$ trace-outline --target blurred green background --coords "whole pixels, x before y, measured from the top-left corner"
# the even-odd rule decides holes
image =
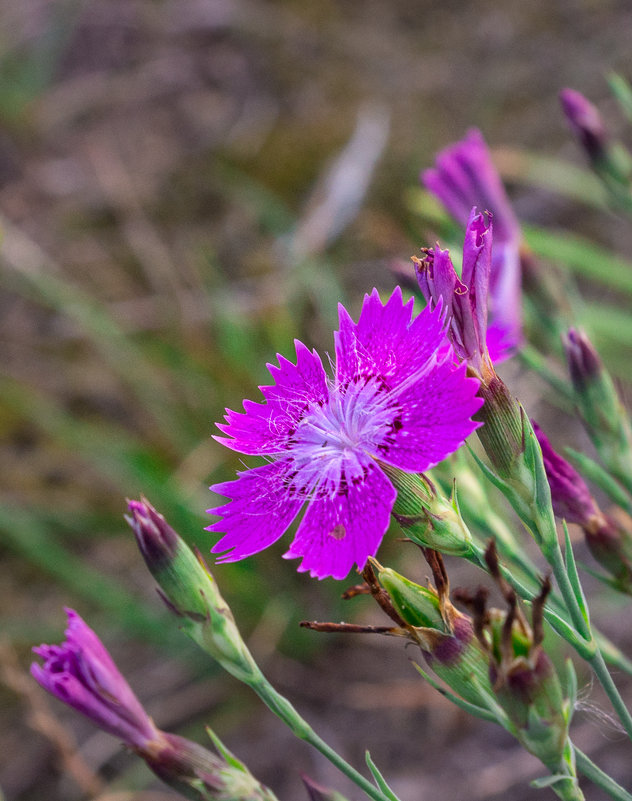
[[[209,552],[206,509],[216,502],[207,485],[233,476],[242,459],[209,438],[225,407],[236,408],[268,379],[265,365],[278,352],[291,356],[295,336],[324,353],[332,350],[339,300],[356,315],[365,290],[390,291],[396,281],[391,268],[440,234],[454,236],[416,185],[418,172],[471,125],[481,128],[493,148],[535,252],[571,297],[580,287],[589,299],[576,307],[620,380],[628,379],[631,350],[632,237],[629,222],[606,208],[604,192],[586,168],[558,110],[557,91],[571,85],[597,102],[614,134],[627,135],[604,77],[611,71],[632,76],[632,9],[627,2],[449,2],[364,1],[118,0],[0,2],[0,415],[2,474],[0,517],[0,787],[6,801],[171,798],[117,744],[38,694],[26,674],[31,644],[62,639],[64,605],[75,607],[106,641],[161,726],[199,735],[207,720],[282,798],[298,798],[300,770],[342,788],[343,783],[264,714],[253,716],[247,693],[214,672],[181,636],[162,609],[123,519],[126,498],[144,493],[188,541]],[[494,732],[482,748],[474,727],[422,686],[394,644],[323,640],[296,627],[300,618],[340,618],[340,585],[297,575],[281,544],[254,558],[214,571],[261,664],[318,719],[325,735],[360,764],[365,744],[405,799],[453,799],[467,786],[470,799],[536,798],[526,784],[538,767]],[[512,376],[534,406],[540,394],[514,365]],[[475,785],[466,784],[471,769],[488,760],[498,766]],[[472,742],[453,765],[459,741]]]

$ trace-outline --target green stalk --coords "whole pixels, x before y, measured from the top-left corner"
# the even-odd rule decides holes
[[[592,761],[588,756],[575,747],[575,755],[577,767],[580,773],[611,796],[616,801],[632,801],[632,795],[623,788],[613,779],[596,765]]]
[[[596,647],[589,622],[579,605],[576,593],[569,578],[569,571],[562,556],[561,550],[558,543],[557,548],[549,549],[545,555],[551,567],[575,627],[588,646],[592,646],[592,654],[584,657],[591,666],[608,697],[620,721],[628,735],[632,740],[632,717],[615,684],[608,669],[600,650]]]
[[[291,703],[274,688],[259,670],[255,675],[245,681],[271,711],[285,723],[296,737],[310,744],[315,748],[374,801],[400,801],[393,795],[387,796],[383,793],[349,764],[322,739],[302,717]]]

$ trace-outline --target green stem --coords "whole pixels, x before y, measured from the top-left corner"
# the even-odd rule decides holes
[[[596,650],[594,656],[588,660],[608,697],[620,721],[631,740],[632,738],[632,717],[615,684],[600,651]]]
[[[295,736],[313,746],[367,795],[374,801],[393,801],[394,796],[386,796],[367,779],[349,764],[323,740],[316,734],[312,728],[300,715],[293,705],[272,686],[260,671],[257,676],[247,682],[250,687],[261,699],[272,712],[276,715],[288,726]]]
[[[571,617],[574,626],[580,636],[589,643],[592,639],[592,634],[589,623],[584,616],[578,604],[574,590],[569,579],[566,565],[559,544],[556,539],[554,548],[548,548],[544,551],[544,555],[552,569],[557,583],[559,587],[567,609]]]
[[[596,765],[592,761],[588,756],[575,747],[575,757],[578,770],[587,778],[610,795],[616,801],[632,801],[632,795],[623,788],[619,784]]]
[[[559,544],[556,548],[552,549],[545,555],[551,566],[574,625],[578,632],[584,639],[587,645],[593,645],[593,653],[585,658],[593,669],[630,739],[632,739],[632,717],[617,688],[611,676],[600,650],[596,647],[589,623],[583,615],[570,582]]]

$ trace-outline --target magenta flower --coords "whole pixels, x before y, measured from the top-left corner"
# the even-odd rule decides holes
[[[129,746],[141,751],[160,738],[160,734],[116,666],[98,637],[74,610],[67,609],[68,625],[65,635],[67,640],[60,645],[42,645],[32,650],[44,660],[43,666],[33,663],[30,672],[42,687],[65,703],[89,718],[101,728],[124,741]]]
[[[492,227],[483,214],[478,213],[474,207],[467,222],[463,250],[462,273],[461,280],[457,275],[448,251],[437,247],[423,250],[423,258],[413,258],[419,286],[425,298],[432,307],[442,306],[448,323],[448,337],[458,358],[466,363],[481,379],[492,370],[488,359],[494,360],[495,353],[490,354],[487,333],[488,303],[488,289],[491,264],[492,240]]]
[[[489,150],[480,131],[472,128],[464,139],[446,148],[437,155],[435,168],[423,171],[421,176],[423,184],[444,206],[449,213],[464,227],[467,223],[473,206],[492,212],[494,227],[494,241],[490,277],[489,306],[490,321],[487,332],[488,349],[494,361],[499,361],[510,356],[522,341],[521,312],[521,285],[520,252],[522,237],[520,226],[512,208],[499,175],[493,164]]]
[[[67,608],[68,624],[65,642],[60,645],[42,645],[33,649],[44,661],[43,667],[36,663],[31,666],[31,673],[44,689],[87,717],[100,728],[120,739],[140,756],[157,776],[187,798],[223,801],[227,799],[247,799],[251,801],[276,801],[276,797],[250,774],[246,767],[235,759],[226,760],[227,753],[223,748],[221,758],[185,738],[157,729],[126,682],[98,637],[73,610]]]
[[[329,382],[318,354],[296,341],[296,365],[279,355],[279,367],[267,365],[276,384],[260,387],[266,403],[244,402],[244,414],[227,410],[226,423],[218,426],[227,436],[215,438],[238,452],[267,456],[269,463],[240,473],[238,479],[211,487],[232,500],[210,512],[224,517],[208,529],[225,533],[212,551],[224,552],[218,561],[237,561],[264,549],[281,537],[306,503],[307,508],[285,558],[303,558],[298,570],[319,577],[345,578],[355,563],[360,570],[376,552],[387,529],[396,492],[380,466],[380,461],[412,473],[427,470],[458,448],[477,425],[470,419],[482,403],[475,395],[479,383],[465,377],[464,367],[457,367],[445,337],[442,310],[428,308],[412,319],[413,300],[404,304],[398,287],[384,306],[376,290],[365,298],[357,325],[339,305],[340,328],[335,337],[336,354],[335,377]]]

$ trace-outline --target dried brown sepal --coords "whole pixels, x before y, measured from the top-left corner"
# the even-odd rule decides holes
[[[370,588],[366,582],[360,584],[354,585],[343,592],[341,596],[342,600],[347,600],[351,599],[360,595],[366,595],[371,594]]]
[[[488,591],[486,588],[481,586],[474,594],[462,588],[456,589],[453,594],[454,599],[466,606],[472,614],[472,618],[474,633],[477,639],[485,651],[489,651],[489,643],[485,635],[485,631],[490,621],[489,614],[487,609]]]
[[[302,621],[298,624],[303,628],[326,633],[341,633],[382,634],[409,637],[408,632],[399,628],[384,626],[377,626],[354,624],[341,622],[337,623],[331,622],[309,621]]]
[[[396,610],[389,595],[379,583],[375,574],[373,567],[373,563],[378,564],[374,559],[370,558],[362,574],[370,593],[384,612],[400,627],[407,628],[406,623]]]

